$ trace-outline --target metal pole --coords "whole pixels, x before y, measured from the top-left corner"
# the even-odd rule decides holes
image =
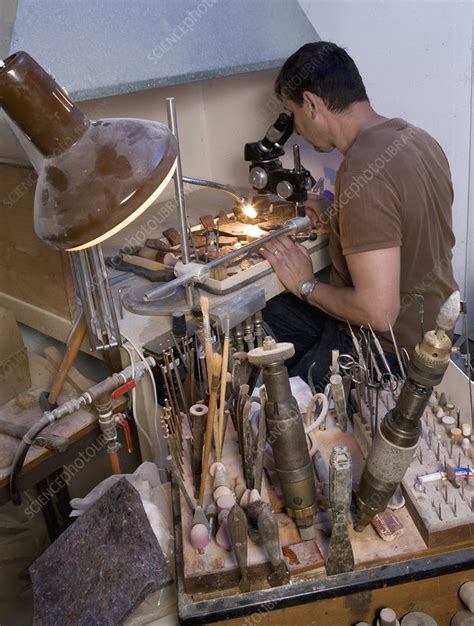
[[[178,202],[178,209],[179,225],[181,237],[182,260],[184,264],[190,263],[190,256],[188,236],[188,229],[183,182],[181,161],[177,120],[175,102],[175,97],[166,98],[168,124],[176,139],[177,145],[177,166],[174,176],[175,192]],[[185,286],[186,294],[186,301],[188,305],[193,306],[193,286],[189,284]]]
[[[186,176],[182,176],[182,179],[185,183],[198,186],[212,188],[225,192],[232,196],[238,203],[243,204],[248,200],[244,196],[240,194],[228,185],[212,181]]]
[[[294,144],[293,146],[294,168],[296,172],[301,172],[302,170],[300,154],[300,148],[298,144]],[[301,217],[305,217],[305,207],[304,202],[298,201],[296,204],[296,215]]]

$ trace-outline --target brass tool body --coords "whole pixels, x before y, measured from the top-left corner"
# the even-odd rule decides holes
[[[363,471],[359,492],[357,496],[357,521],[355,529],[361,531],[368,525],[375,514],[383,512],[410,465],[416,452],[417,445],[421,430],[421,419],[424,414],[434,386],[440,384],[449,363],[452,344],[448,332],[453,328],[459,315],[460,303],[459,292],[454,292],[442,306],[436,321],[436,329],[425,333],[423,339],[415,347],[408,365],[406,378],[394,409],[387,413],[377,432]]]
[[[284,360],[294,355],[294,346],[290,343],[277,343],[270,337],[265,337],[262,348],[256,348],[248,353],[249,362],[256,365],[261,365],[263,369],[263,381],[267,394],[266,411],[266,423],[268,438],[272,446],[276,471],[279,478],[287,511],[295,521],[301,536],[305,540],[314,538],[315,488],[313,473],[307,446],[303,422],[296,400],[292,395],[287,369],[284,365]]]

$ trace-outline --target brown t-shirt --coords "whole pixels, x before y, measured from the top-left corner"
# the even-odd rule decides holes
[[[439,144],[426,132],[409,124],[402,119],[394,118],[361,132],[349,149],[338,171],[335,189],[335,202],[331,211],[330,251],[332,260],[331,284],[341,287],[353,287],[345,256],[351,254],[397,246],[401,246],[400,311],[394,330],[398,344],[410,351],[420,338],[420,310],[413,294],[421,294],[424,298],[424,331],[434,328],[436,316],[443,301],[458,288],[452,272],[452,250],[455,240],[452,230],[452,210],[453,192],[448,161]],[[385,349],[392,350],[389,333],[379,333]]]

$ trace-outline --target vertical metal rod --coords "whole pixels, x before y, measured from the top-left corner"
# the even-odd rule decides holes
[[[91,292],[89,288],[88,277],[90,277],[90,271],[85,251],[85,249],[74,253],[70,253],[72,257],[75,281],[75,285],[79,294],[79,299],[83,310],[87,325],[89,340],[92,349],[96,349],[97,345],[97,335],[95,309],[92,298]]]
[[[88,328],[91,347],[96,350],[106,350],[121,344],[121,338],[106,269],[100,246],[94,246],[74,254],[74,269],[76,273],[76,283],[78,287]]]
[[[101,246],[97,245],[92,248],[93,252],[93,262],[95,266],[95,270],[100,277],[99,286],[99,294],[104,307],[108,328],[107,336],[108,334],[109,347],[121,346],[121,336],[119,328],[113,299],[108,278],[107,270],[105,263]]]
[[[293,147],[294,169],[297,172],[301,172],[302,170],[300,154],[300,148],[298,144],[294,144]],[[296,204],[296,216],[305,216],[305,211],[304,202],[298,201]]]
[[[178,214],[181,239],[182,261],[186,264],[190,262],[190,256],[188,236],[188,224],[186,212],[180,153],[179,138],[176,111],[174,96],[166,98],[168,122],[171,130],[175,137],[177,144],[177,166],[174,176],[175,192],[178,202]],[[186,301],[188,305],[193,306],[193,288],[191,284],[185,285],[186,297]]]

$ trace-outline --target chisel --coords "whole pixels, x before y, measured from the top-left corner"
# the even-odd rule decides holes
[[[349,449],[345,446],[335,446],[332,451],[329,464],[329,496],[333,517],[333,525],[326,564],[326,570],[328,575],[351,571],[354,569],[354,557],[348,530],[348,517],[350,508],[352,491],[352,461]]]

